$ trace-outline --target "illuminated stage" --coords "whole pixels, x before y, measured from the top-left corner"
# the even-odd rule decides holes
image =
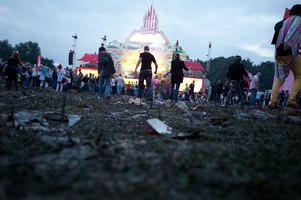
[[[116,70],[116,74],[121,74],[127,78],[133,78],[136,65],[139,58],[139,54],[143,51],[144,46],[147,45],[150,47],[150,52],[155,56],[158,66],[157,75],[163,75],[169,71],[172,58],[175,53],[179,53],[181,59],[190,70],[188,73],[185,73],[184,83],[181,84],[181,89],[184,89],[186,81],[189,85],[192,81],[191,78],[196,79],[196,92],[200,90],[197,88],[203,88],[203,72],[205,71],[200,62],[195,62],[191,61],[185,51],[180,46],[178,41],[172,45],[163,32],[158,30],[159,21],[153,6],[152,4],[146,13],[143,20],[143,26],[138,30],[134,30],[126,39],[124,43],[119,42],[115,40],[105,46],[107,52],[111,54],[114,60]],[[77,60],[85,62],[96,63],[97,61],[98,54],[88,54]],[[98,69],[88,68],[82,68],[82,71],[85,75],[85,71],[90,72],[96,70],[96,74]]]

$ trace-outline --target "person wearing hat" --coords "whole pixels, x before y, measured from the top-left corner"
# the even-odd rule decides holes
[[[236,57],[235,55],[235,63],[229,66],[227,73],[227,81],[225,82],[230,82],[230,89],[227,95],[225,106],[230,105],[230,102],[235,94],[236,92],[238,95],[238,97],[241,103],[241,105],[244,105],[246,103],[244,97],[243,99],[242,90],[240,86],[240,82],[244,80],[244,76],[247,77],[248,75],[248,74],[245,69],[243,64],[241,62],[241,56],[237,55]]]
[[[106,51],[105,47],[100,47],[99,50],[98,59],[98,63],[99,83],[99,98],[103,98],[110,99],[111,89],[111,80],[113,75],[116,71],[115,69],[113,60],[110,54],[106,52]],[[105,97],[104,95],[105,93]]]
[[[287,104],[287,108],[298,109],[296,98],[297,94],[301,87],[301,57],[299,51],[301,48],[301,4],[295,4],[290,10],[290,17],[285,20],[282,27],[279,31],[275,48],[275,57],[276,59],[275,64],[276,76],[277,78],[274,83],[271,96],[271,101],[268,107],[272,109],[278,108],[278,95],[281,85],[283,85],[291,70],[294,76],[294,80]]]
[[[139,75],[138,90],[138,98],[142,99],[141,98],[145,87],[144,84],[144,80],[146,80],[146,84],[149,97],[150,96],[149,100],[153,100],[152,99],[153,94],[151,85],[152,77],[152,69],[151,64],[154,63],[155,65],[155,69],[154,74],[156,74],[157,73],[158,65],[155,58],[149,51],[149,47],[147,46],[144,47],[144,52],[140,53],[139,58],[139,59],[137,62],[135,70],[135,74],[137,73],[137,69],[141,62],[141,67]]]

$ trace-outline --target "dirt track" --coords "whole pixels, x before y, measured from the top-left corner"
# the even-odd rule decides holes
[[[239,107],[225,108],[214,105],[202,105],[199,109],[193,110],[198,104],[186,103],[191,114],[183,113],[175,106],[154,106],[149,110],[149,104],[142,106],[128,103],[130,97],[125,96],[121,98],[114,96],[109,100],[99,100],[96,95],[83,92],[77,95],[75,92],[66,94],[66,103],[64,103],[64,94],[27,90],[16,92],[4,91],[2,86],[0,98],[1,114],[21,116],[30,113],[32,120],[20,122],[18,127],[12,123],[12,116],[8,118],[8,122],[0,127],[0,197],[11,199],[149,199],[251,199],[259,198],[278,199],[297,199],[301,197],[300,190],[301,167],[300,154],[300,117],[289,117],[278,111],[259,110]],[[199,137],[192,140],[181,140],[147,134],[146,119],[158,118],[175,130],[187,133],[197,132]],[[75,116],[79,117],[74,125],[59,121],[54,122],[43,117],[48,111],[61,114],[63,109],[67,117]]]

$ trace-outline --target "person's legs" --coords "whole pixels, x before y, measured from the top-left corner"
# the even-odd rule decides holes
[[[225,105],[230,105],[230,101],[231,102],[234,95],[237,90],[238,81],[237,83],[237,81],[233,81],[232,79],[230,86],[231,84],[230,89],[228,92],[226,100]]]
[[[175,100],[175,84],[172,80],[171,87],[170,98],[171,100]]]
[[[111,81],[110,83],[112,76],[111,74],[108,75],[106,75],[105,78],[105,83],[106,81],[105,86],[105,93],[106,97],[110,97],[111,91]]]
[[[151,97],[153,96],[152,85],[152,72],[151,71],[147,71],[146,76],[146,83],[148,95]]]
[[[174,93],[174,99],[177,103],[179,95],[179,91],[180,83],[176,83],[176,85]]]
[[[255,105],[256,104],[256,100],[257,90],[256,88],[252,88],[251,90],[250,88],[251,95],[249,103],[251,105]]]
[[[238,97],[241,104],[241,105],[245,105],[246,104],[243,94],[243,92],[239,84],[237,86]],[[256,100],[256,93],[255,95],[255,102]],[[256,91],[257,93],[257,90]]]
[[[285,80],[277,79],[276,79],[273,85],[272,90],[271,97],[271,101],[269,105],[271,107],[276,107],[278,103],[278,96],[281,85],[283,85],[284,81]]]
[[[99,86],[98,94],[99,92],[99,97],[102,98],[104,94],[104,82],[105,80],[103,76],[101,74],[99,78],[99,83],[98,88]]]
[[[117,85],[117,94],[120,95],[121,93],[121,85]]]
[[[141,98],[145,87],[144,84],[144,80],[146,77],[146,73],[143,71],[141,71],[139,75],[138,90],[138,98]]]
[[[56,87],[56,91],[58,92],[60,88],[60,82],[59,82]]]
[[[301,56],[299,55],[298,55],[295,60],[293,64],[292,65],[291,69],[294,75],[294,79],[295,79],[291,90],[289,98],[287,104],[288,106],[292,105],[296,105],[296,98],[297,94],[301,87]]]
[[[15,89],[18,90],[19,90],[18,87],[18,75],[16,72],[13,76],[13,80]]]

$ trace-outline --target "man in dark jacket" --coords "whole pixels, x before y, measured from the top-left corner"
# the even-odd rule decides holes
[[[240,86],[240,82],[243,80],[244,76],[248,76],[243,64],[241,62],[241,56],[237,56],[239,55],[235,56],[235,63],[234,63],[231,65],[230,66],[227,73],[227,82],[230,82],[230,89],[227,95],[226,103],[224,104],[229,105],[231,100],[235,94],[236,92],[242,105],[246,103],[242,95],[242,91]]]
[[[171,73],[171,94],[170,96],[172,101],[173,99],[176,103],[178,100],[180,84],[183,82],[184,72],[183,74],[183,69],[187,71],[189,70],[185,65],[184,61],[180,60],[180,55],[177,53],[171,63],[171,69],[169,73]]]
[[[98,59],[98,63],[99,83],[99,97],[102,98],[105,92],[105,97],[103,98],[110,99],[111,88],[111,84],[110,84],[112,76],[116,71],[115,69],[113,60],[110,54],[105,51],[107,50],[103,47],[100,47],[99,50]]]

